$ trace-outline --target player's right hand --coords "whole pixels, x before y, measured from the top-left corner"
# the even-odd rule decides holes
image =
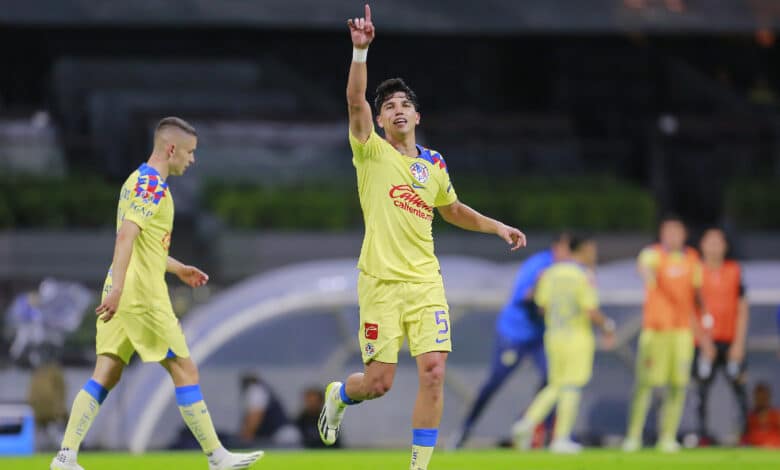
[[[371,19],[371,11],[369,5],[365,4],[365,17],[357,17],[353,19],[348,19],[347,23],[350,30],[353,46],[358,49],[364,49],[369,47],[375,36],[375,29]]]
[[[117,311],[121,295],[121,290],[112,289],[95,311],[101,321],[106,322],[110,321]]]
[[[616,336],[614,331],[610,331],[608,332],[604,332],[602,336],[602,345],[605,350],[609,351],[615,348],[616,344]]]

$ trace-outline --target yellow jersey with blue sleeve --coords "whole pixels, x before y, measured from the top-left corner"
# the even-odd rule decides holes
[[[440,153],[417,145],[418,156],[414,158],[403,155],[373,130],[366,142],[362,143],[350,133],[349,139],[353,155],[352,161],[356,170],[359,198],[364,217],[365,235],[358,264],[361,271],[377,279],[413,282],[434,282],[440,279],[439,263],[435,256],[432,229],[435,207],[444,206],[454,203],[458,198],[449,177],[446,164]]]
[[[144,362],[158,362],[170,354],[188,358],[189,354],[178,320],[173,311],[165,279],[174,215],[174,203],[168,184],[154,168],[144,163],[128,177],[121,189],[118,205],[116,223],[117,232],[125,220],[133,222],[141,229],[135,240],[118,309],[113,319],[107,323],[98,320],[97,337],[97,354],[113,354],[127,362],[134,352],[138,352]],[[103,288],[103,299],[111,291],[113,284],[112,270],[109,269]]]
[[[589,312],[599,307],[598,295],[591,276],[581,265],[571,262],[560,262],[550,267],[541,277],[535,293],[535,301],[544,311],[546,327],[545,338],[545,348],[548,358],[549,382],[554,385],[582,387],[591,379],[595,349],[595,342]]]

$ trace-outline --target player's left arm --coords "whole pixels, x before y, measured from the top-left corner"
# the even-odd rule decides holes
[[[446,205],[437,207],[444,220],[451,224],[466,230],[494,234],[505,240],[511,246],[510,250],[514,251],[522,247],[526,246],[526,238],[525,234],[516,228],[504,224],[494,219],[485,216],[456,199],[453,203]]]
[[[208,282],[209,278],[207,274],[196,267],[182,263],[174,258],[170,256],[167,259],[166,271],[176,275],[184,283],[191,287],[202,287]]]
[[[749,304],[747,300],[744,284],[740,284],[740,296],[738,304],[738,308],[736,322],[735,334],[733,342],[729,349],[729,360],[738,363],[743,361],[745,354],[746,336],[749,323]]]
[[[615,347],[615,338],[616,324],[614,320],[603,313],[598,307],[587,311],[592,323],[598,327],[602,331],[603,344],[604,348],[609,350]]]

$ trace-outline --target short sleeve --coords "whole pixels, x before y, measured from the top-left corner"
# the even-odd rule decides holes
[[[149,223],[159,211],[160,207],[160,202],[165,195],[167,187],[157,176],[151,175],[140,175],[137,179],[135,185],[130,192],[130,199],[124,214],[124,220],[129,220],[133,222],[143,230],[147,227]]]
[[[349,131],[349,140],[353,155],[353,164],[355,165],[367,159],[375,158],[381,154],[383,146],[383,140],[376,132],[373,128],[366,142],[361,142]]]
[[[692,282],[694,288],[701,288],[703,284],[703,270],[701,262],[697,261],[694,261],[692,271]]]
[[[588,311],[596,309],[599,307],[599,301],[598,294],[595,282],[591,275],[583,274],[581,282],[580,295],[580,308],[583,310]]]
[[[655,271],[659,264],[660,260],[660,256],[658,251],[653,247],[648,247],[643,249],[640,253],[638,260],[639,265],[643,268],[649,269]]]
[[[550,290],[550,285],[549,276],[543,273],[537,285],[534,296],[534,301],[538,306],[542,308],[546,308],[549,304]]]
[[[439,175],[439,187],[435,198],[434,205],[436,207],[440,207],[450,205],[457,201],[457,196],[448,171],[446,163],[440,153],[431,150],[431,156],[434,169]]]

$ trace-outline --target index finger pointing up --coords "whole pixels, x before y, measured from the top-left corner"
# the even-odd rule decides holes
[[[365,18],[366,22],[370,22],[371,20],[371,10],[369,4],[366,4],[365,7]]]

